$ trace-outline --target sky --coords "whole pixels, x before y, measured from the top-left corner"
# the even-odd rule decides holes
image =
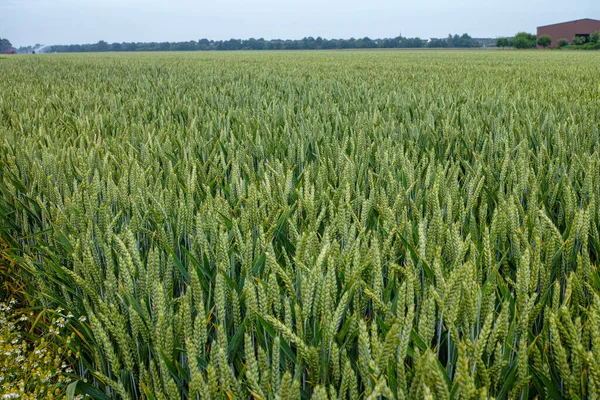
[[[467,33],[474,37],[497,37],[514,35],[518,31],[535,32],[537,26],[583,18],[600,19],[600,0],[335,0],[212,0],[0,0],[0,37],[8,38],[16,47],[37,44],[72,44],[95,43],[101,40],[112,42],[188,41],[204,38],[219,40],[233,38],[298,39],[308,36],[330,38],[370,37],[377,38],[402,36],[428,38]]]

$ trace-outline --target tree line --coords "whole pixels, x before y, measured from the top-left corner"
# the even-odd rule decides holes
[[[498,38],[496,42],[496,46],[502,48],[507,47],[511,47],[519,49],[535,48],[537,43],[536,42],[536,35],[525,32],[519,32],[513,37],[508,38],[504,37]]]
[[[538,38],[536,35],[524,32],[520,32],[512,38],[501,37],[496,40],[496,46],[501,48],[512,47],[519,49],[523,49],[534,48],[538,45],[544,48],[551,47],[553,39],[550,35],[542,35]],[[589,50],[600,49],[600,32],[597,32],[590,35],[580,35],[576,36],[570,40],[566,38],[560,38],[557,42],[557,47],[560,48],[569,47],[575,49],[580,49]]]
[[[220,50],[303,50],[397,48],[472,48],[496,46],[500,48],[510,47],[520,49],[527,49],[534,48],[538,45],[545,48],[552,45],[552,37],[544,35],[538,38],[533,34],[525,32],[519,32],[513,37],[501,37],[497,39],[476,39],[467,34],[459,35],[449,35],[445,38],[422,39],[418,37],[411,38],[400,36],[392,38],[372,39],[368,37],[344,39],[330,39],[307,37],[298,40],[264,39],[244,39],[214,40],[204,39],[179,42],[133,42],[111,43],[102,40],[93,44],[56,45],[44,46],[37,44],[33,46],[24,46],[17,49],[17,53],[32,53],[43,47],[43,52],[73,53],[84,52],[123,52],[146,51],[197,51]],[[588,37],[580,36],[574,38],[570,41],[563,37],[558,42],[558,48],[569,47],[576,49],[600,49],[600,33],[594,33]],[[14,49],[10,41],[0,38],[0,54]]]
[[[246,39],[212,40],[204,39],[179,42],[133,42],[111,43],[102,41],[92,44],[55,45],[46,48],[45,52],[71,53],[76,52],[163,51],[196,51],[219,50],[291,50],[348,49],[393,48],[473,48],[482,47],[482,42],[466,34],[460,35],[450,35],[446,38],[426,40],[417,37],[411,38],[400,36],[394,38],[372,39],[368,38],[332,39],[308,37],[297,40],[287,40],[275,39],[271,40],[250,38]],[[19,53],[30,53],[36,49],[33,47],[21,47]]]
[[[11,43],[8,39],[4,38],[0,38],[0,54],[2,54],[8,51],[14,50],[13,49],[13,47]]]

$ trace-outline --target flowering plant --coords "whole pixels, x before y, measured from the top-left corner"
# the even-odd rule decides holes
[[[70,314],[65,315],[61,309],[43,311],[43,313],[52,317],[50,323],[43,327],[41,335],[37,336],[32,333],[34,324],[38,320],[32,311],[25,313],[15,309],[16,301],[12,300],[8,303],[0,302],[0,399],[66,399],[66,386],[75,379],[74,371],[72,365],[80,355],[74,353],[67,347],[75,334],[69,331],[69,320],[74,317]],[[28,331],[28,326],[33,327]]]

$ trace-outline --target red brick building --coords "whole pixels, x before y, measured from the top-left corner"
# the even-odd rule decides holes
[[[586,37],[595,32],[600,32],[600,20],[590,19],[582,19],[578,20],[537,27],[537,38],[543,35],[549,35],[552,39],[551,48],[557,47],[559,39],[567,39],[571,44],[574,37],[579,36]]]

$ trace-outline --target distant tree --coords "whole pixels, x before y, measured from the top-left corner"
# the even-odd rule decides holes
[[[428,43],[428,47],[441,48],[439,47],[462,48],[470,48],[481,47],[481,44],[473,39],[471,36],[465,33],[460,36],[457,34],[453,35],[449,34],[445,40],[439,39],[433,39]],[[442,45],[441,41],[446,42]]]
[[[460,40],[460,38],[456,33],[453,37],[451,34],[449,34],[447,39],[446,40],[448,47],[456,47],[456,43]]]
[[[565,38],[561,38],[558,42],[558,47],[560,48],[567,47],[569,45],[569,41]]]
[[[502,38],[498,38],[496,42],[496,47],[499,47],[503,48],[508,47],[509,43],[508,39],[504,37],[500,37]]]
[[[8,39],[2,38],[0,38],[0,54],[13,49],[13,47],[11,43]]]
[[[154,44],[151,49],[151,50],[156,51],[168,51],[175,50],[175,46],[172,46],[170,42],[160,42],[162,43]]]
[[[219,49],[224,50],[239,50],[243,47],[242,46],[241,40],[237,39],[231,39],[221,42],[220,41],[221,48],[217,48]]]
[[[262,38],[259,39],[251,38],[247,40],[246,40],[243,45],[243,49],[250,50],[261,50],[265,49],[265,40]]]
[[[101,40],[95,45],[96,49],[95,51],[102,52],[108,51],[110,50],[110,46],[106,41],[102,40]]]
[[[304,37],[301,41],[301,48],[304,49],[315,49],[317,48],[317,44],[315,39],[312,37]]]
[[[367,48],[373,48],[377,47],[377,43],[368,37],[364,37],[362,40],[362,47]]]
[[[337,48],[338,44],[336,40],[334,39],[331,40],[323,39],[321,46],[322,49],[333,49]]]
[[[341,47],[347,49],[356,48],[356,39],[352,37],[349,39],[345,39],[347,40],[341,39],[340,38]]]
[[[418,37],[414,37],[416,38],[410,38],[406,40],[408,49],[409,48],[422,48],[424,45],[424,43],[422,39]]]
[[[600,43],[600,32],[594,32],[596,33],[592,33],[589,38],[591,43]]]
[[[211,44],[209,40],[204,38],[205,39],[200,39],[197,43],[199,51],[200,50],[208,50],[211,48]]]
[[[586,38],[582,36],[575,36],[572,41],[573,44],[576,45],[582,45],[586,43]]]
[[[542,47],[545,48],[551,45],[552,44],[552,40],[551,36],[547,35],[541,35],[537,40],[537,44]]]
[[[513,47],[520,49],[528,49],[536,47],[536,36],[532,34],[524,32],[518,32],[513,41]]]
[[[432,48],[445,48],[449,47],[448,45],[448,41],[443,39],[432,39],[428,42],[427,47]]]
[[[397,43],[395,47],[402,48],[418,48],[423,47],[423,43],[421,39],[417,37],[418,38],[411,38],[401,37],[401,36],[397,38],[396,37]]]
[[[462,48],[473,48],[482,46],[469,35],[466,33],[462,34],[459,38],[457,34],[453,39],[454,45],[453,47]]]
[[[289,50],[296,50],[301,49],[301,42],[297,40],[287,40],[283,42],[282,49]]]
[[[54,45],[44,50],[55,52],[88,52],[121,51],[127,52],[144,51],[160,51],[231,50],[290,50],[313,49],[345,49],[368,48],[410,48],[433,47],[478,47],[482,45],[467,34],[460,35],[450,35],[445,39],[433,39],[428,43],[417,37],[413,38],[401,37],[372,39],[368,37],[344,39],[332,39],[305,37],[299,40],[286,40],[278,39],[266,40],[262,38],[234,39],[214,41],[206,39],[201,39],[197,41],[171,42],[127,42],[110,44],[104,41],[92,44],[66,45]],[[29,52],[28,48],[20,48],[19,52]],[[5,47],[7,42],[1,41]]]
[[[136,51],[137,47],[135,43],[123,43],[123,51],[127,51],[131,52],[132,51]]]
[[[22,54],[30,54],[34,51],[34,47],[32,46],[20,46],[16,51],[17,53]]]
[[[398,42],[397,38],[386,38],[379,41],[378,42],[379,47],[382,48],[394,48],[398,47]]]
[[[193,51],[197,49],[197,42],[192,40],[190,40],[192,41],[182,42],[179,44],[180,50],[185,51]]]

